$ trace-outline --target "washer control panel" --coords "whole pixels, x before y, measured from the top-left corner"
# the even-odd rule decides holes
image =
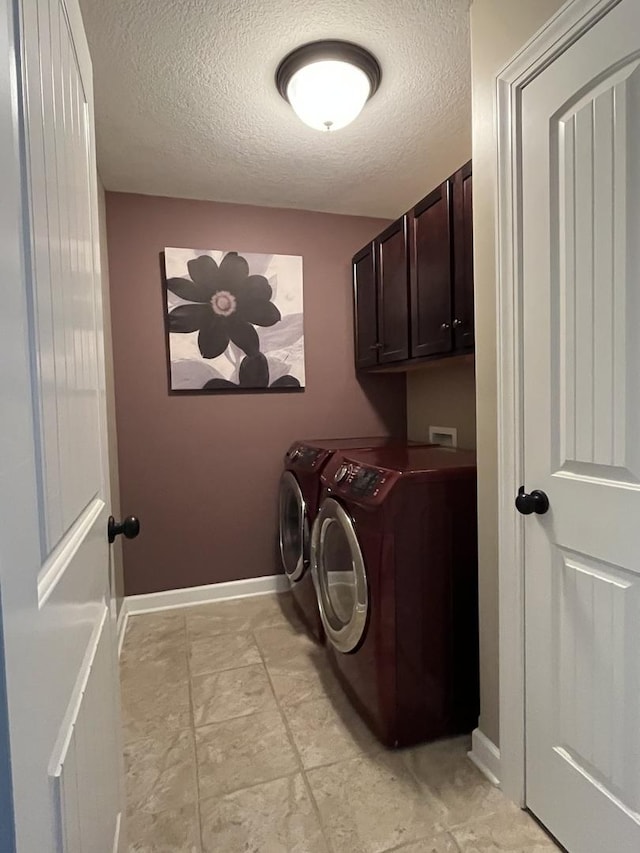
[[[298,468],[312,471],[316,469],[325,459],[328,453],[325,449],[302,443],[292,445],[286,454],[285,461],[290,464],[294,464]]]

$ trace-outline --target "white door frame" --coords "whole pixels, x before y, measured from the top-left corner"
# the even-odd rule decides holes
[[[600,18],[621,0],[569,0],[497,75],[494,110],[498,151],[497,216],[498,292],[497,296],[498,340],[498,441],[499,531],[499,643],[501,787],[506,795],[522,806],[526,805],[525,772],[525,632],[524,609],[524,522],[513,506],[517,488],[524,483],[524,436],[522,346],[523,342],[522,283],[521,115],[521,91]]]

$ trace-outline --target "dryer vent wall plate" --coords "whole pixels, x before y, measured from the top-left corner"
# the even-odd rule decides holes
[[[429,442],[431,443],[449,447],[457,447],[457,428],[451,427],[429,426]]]

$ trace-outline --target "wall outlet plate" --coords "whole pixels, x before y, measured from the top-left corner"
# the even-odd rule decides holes
[[[429,426],[429,442],[435,444],[451,447],[457,447],[457,428],[453,427]]]

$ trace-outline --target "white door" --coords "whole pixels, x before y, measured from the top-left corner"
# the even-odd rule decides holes
[[[525,518],[526,750],[526,804],[571,853],[637,853],[640,849],[640,2],[621,0],[524,89],[522,96],[522,179],[524,370],[524,464],[527,491],[540,488],[549,496],[550,511]]]
[[[107,524],[109,498],[107,475],[102,326],[91,66],[77,0],[0,0],[0,165],[3,196],[0,217],[0,397],[3,421],[0,431],[0,574],[16,850],[20,853],[110,853],[118,849],[122,794],[118,726],[119,707],[113,621],[109,603]],[[9,814],[1,815],[0,848],[12,850]]]

